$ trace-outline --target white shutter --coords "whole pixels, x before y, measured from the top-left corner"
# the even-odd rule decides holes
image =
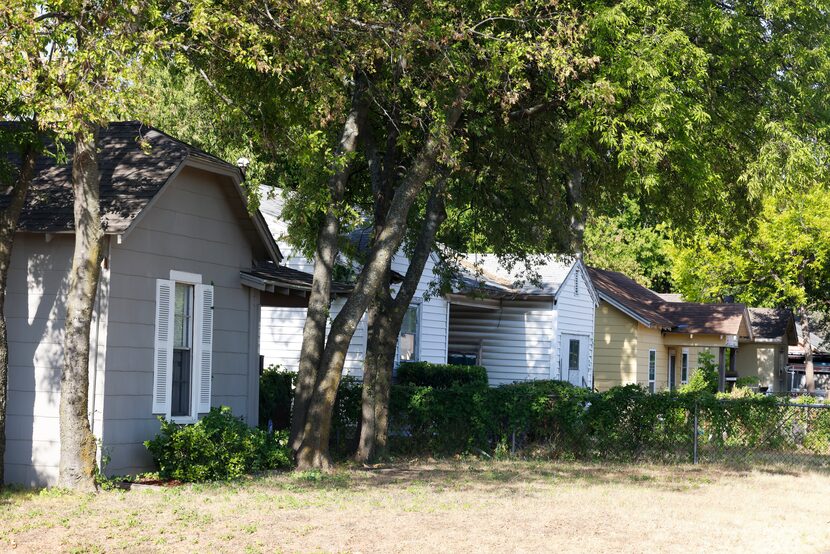
[[[170,412],[172,380],[173,323],[174,301],[174,285],[173,281],[158,279],[156,283],[156,307],[154,353],[154,372],[152,413],[161,414],[169,418]]]
[[[195,373],[194,386],[197,392],[197,413],[209,413],[211,406],[213,320],[214,286],[198,284],[195,287],[195,309],[194,360],[193,368]]]

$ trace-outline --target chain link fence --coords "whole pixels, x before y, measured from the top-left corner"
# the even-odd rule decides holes
[[[830,404],[780,403],[766,405],[746,404],[739,401],[721,400],[714,406],[703,407],[695,405],[693,417],[692,463],[709,463],[713,462],[755,465],[780,464],[816,468],[830,468]]]

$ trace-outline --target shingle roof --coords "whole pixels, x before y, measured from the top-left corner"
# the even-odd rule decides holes
[[[650,324],[666,329],[687,333],[702,334],[716,334],[739,335],[747,308],[742,304],[712,304],[681,302],[665,299],[660,295],[643,286],[621,273],[590,267],[589,274],[595,287],[601,295],[635,314]]]
[[[635,313],[652,325],[664,328],[675,327],[675,323],[660,313],[660,306],[666,302],[654,292],[621,273],[589,267],[588,269],[589,275],[595,287],[601,296],[609,297],[628,310]]]
[[[508,269],[496,255],[468,253],[460,255],[457,260],[461,269],[460,280],[461,292],[471,292],[480,293],[493,298],[513,298],[554,296],[568,275],[575,262],[560,258],[553,258],[541,264],[531,266],[534,279],[524,273],[524,264],[517,263],[515,267]]]
[[[310,291],[313,277],[311,274],[279,265],[269,263],[267,264],[262,264],[249,270],[243,271],[241,273],[261,280],[273,285],[288,288],[294,290]],[[333,295],[338,295],[349,294],[354,288],[353,284],[332,281],[331,291]]]
[[[797,332],[792,311],[788,309],[778,308],[749,308],[750,321],[752,326],[753,334],[756,338],[781,341],[786,340],[792,344],[797,344]]]
[[[238,168],[194,147],[188,145],[138,121],[112,122],[101,131],[99,138],[100,193],[102,222],[106,233],[115,234],[123,232],[188,158],[194,158],[226,166],[229,171],[239,172]],[[19,221],[19,230],[34,232],[59,232],[72,231],[74,227],[71,182],[71,159],[74,145],[68,144],[66,148],[65,163],[58,164],[53,156],[44,155],[38,159],[35,176]],[[0,208],[4,208],[10,199],[7,195],[0,195]]]
[[[741,335],[742,325],[746,311],[746,306],[742,304],[715,304],[680,302],[664,302],[659,309],[662,315],[674,323],[677,331],[695,334],[710,334]]]

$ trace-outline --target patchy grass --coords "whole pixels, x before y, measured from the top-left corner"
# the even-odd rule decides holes
[[[822,552],[830,545],[830,512],[820,509],[830,496],[830,474],[769,469],[748,471],[711,466],[666,466],[523,462],[486,462],[462,459],[448,462],[397,464],[367,469],[343,466],[331,475],[315,472],[270,474],[226,484],[207,484],[78,495],[59,490],[9,491],[0,494],[0,551],[92,553],[124,550],[136,552],[300,552],[545,551],[574,552],[597,551],[634,552],[745,551]]]

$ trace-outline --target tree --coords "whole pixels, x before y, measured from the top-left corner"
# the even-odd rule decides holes
[[[38,112],[31,107],[42,101],[45,81],[44,67],[39,56],[45,45],[36,35],[29,19],[22,13],[8,7],[0,9],[0,18],[10,24],[0,27],[0,79],[5,85],[0,94],[0,113],[7,118],[19,120],[17,125],[4,127],[0,132],[0,146],[4,153],[16,153],[15,159],[4,156],[0,163],[0,181],[5,189],[9,191],[7,200],[0,211],[0,489],[4,484],[5,426],[8,389],[9,357],[7,331],[4,310],[6,286],[14,238],[23,204],[34,174],[35,162],[42,148],[36,120],[32,115]]]
[[[731,239],[716,237],[701,237],[697,242],[677,248],[674,275],[677,286],[690,301],[720,301],[728,295],[751,306],[782,307],[796,307],[802,331],[802,343],[805,353],[807,390],[813,392],[815,388],[811,345],[807,337],[816,330],[811,313],[827,314],[830,310],[830,297],[826,285],[830,277],[830,222],[827,217],[830,199],[826,185],[817,184],[809,189],[801,192],[788,191],[779,195],[771,194],[763,198],[760,212],[753,226]]]
[[[402,242],[412,208],[439,166],[453,168],[457,154],[464,151],[470,125],[484,125],[500,120],[522,100],[544,100],[548,92],[541,87],[527,95],[530,74],[538,71],[553,92],[556,82],[567,80],[591,62],[579,56],[571,12],[539,2],[518,2],[505,6],[498,3],[450,5],[399,5],[385,2],[325,3],[312,8],[271,2],[266,8],[245,7],[229,2],[205,8],[203,19],[189,21],[188,32],[192,35],[190,56],[226,97],[258,108],[242,110],[259,121],[258,109],[270,113],[275,97],[286,114],[271,124],[303,146],[300,158],[312,161],[308,174],[297,178],[295,200],[287,206],[296,240],[315,254],[315,277],[310,300],[296,401],[293,439],[299,466],[326,467],[331,407],[340,377],[343,357],[356,324],[381,285],[383,269]],[[399,150],[384,228],[376,234],[352,295],[333,322],[326,341],[324,334],[329,302],[328,291],[333,256],[339,249],[339,235],[361,218],[352,200],[368,196],[369,180],[360,174],[367,158],[361,144],[369,127]],[[225,54],[221,64],[209,62],[218,45]],[[256,103],[239,96],[252,94],[251,83],[257,83]],[[399,116],[387,117],[397,105]]]
[[[61,377],[60,415],[61,454],[59,484],[66,487],[94,491],[96,443],[90,429],[88,412],[90,327],[100,271],[103,235],[98,198],[100,179],[97,158],[97,132],[112,117],[126,112],[131,98],[127,91],[138,75],[141,55],[154,52],[151,26],[140,27],[158,12],[148,9],[148,3],[69,0],[50,2],[15,0],[0,12],[6,24],[0,34],[4,49],[0,74],[9,85],[4,92],[3,116],[18,120],[11,130],[16,141],[25,145],[9,209],[3,215],[3,233],[10,239],[0,254],[7,260],[28,184],[34,172],[34,160],[46,142],[33,139],[39,129],[45,131],[52,153],[61,159],[67,145],[71,144],[72,178],[74,199],[75,247],[68,291],[64,349],[64,365]],[[0,358],[0,410],[3,423],[7,364]],[[0,267],[4,281],[7,262]]]
[[[598,214],[589,218],[585,229],[585,250],[584,259],[587,264],[598,268],[621,272],[643,285],[659,292],[670,292],[671,284],[671,260],[668,249],[669,241],[666,225],[653,221],[646,220],[638,203],[626,197],[618,208],[610,214]]]

